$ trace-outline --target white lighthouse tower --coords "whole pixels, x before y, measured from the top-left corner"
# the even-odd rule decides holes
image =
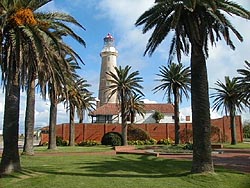
[[[98,97],[100,101],[99,105],[101,106],[107,103],[116,103],[117,101],[117,97],[115,93],[110,99],[110,93],[107,89],[110,84],[108,81],[110,78],[110,76],[105,73],[110,71],[115,73],[115,71],[114,67],[118,66],[117,65],[117,61],[118,51],[115,49],[114,44],[114,38],[110,35],[112,34],[108,34],[104,39],[104,46],[100,54],[100,55],[102,59],[101,70],[100,74],[99,91],[99,95]]]

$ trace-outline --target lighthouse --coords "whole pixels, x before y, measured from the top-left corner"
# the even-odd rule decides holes
[[[115,41],[112,35],[110,34],[108,34],[104,39],[104,45],[102,50],[100,54],[101,58],[101,69],[100,73],[99,92],[98,97],[100,101],[99,104],[101,106],[108,103],[117,103],[117,95],[115,94],[111,97],[110,98],[110,93],[107,89],[110,85],[109,81],[108,81],[110,78],[111,77],[105,73],[110,71],[115,73],[115,68],[117,65],[117,61],[118,51],[115,49],[114,42]]]

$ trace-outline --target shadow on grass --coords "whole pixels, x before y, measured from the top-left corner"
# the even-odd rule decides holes
[[[48,175],[73,176],[92,177],[102,177],[135,178],[154,178],[177,177],[184,177],[190,175],[190,171],[192,163],[192,161],[179,160],[162,158],[157,158],[152,156],[140,155],[117,155],[115,156],[81,156],[73,158],[69,156],[53,157],[44,158],[46,157],[37,157],[31,159],[27,157],[26,161],[34,160],[33,164],[27,164],[23,166],[23,171],[16,175],[12,176],[12,178],[19,178],[24,175],[26,176],[43,175],[41,174]],[[221,167],[216,167],[216,173],[231,173],[236,174],[237,172],[228,170]]]
[[[120,155],[108,159],[98,160],[89,160],[81,162],[73,162],[65,165],[71,165],[71,169],[64,169],[62,164],[61,168],[58,167],[54,169],[48,166],[33,167],[28,169],[25,169],[41,173],[59,175],[81,176],[98,177],[103,177],[136,178],[151,178],[174,177],[179,177],[186,176],[190,174],[191,165],[191,161],[182,161],[178,160],[157,158],[150,156],[143,156],[124,155]]]

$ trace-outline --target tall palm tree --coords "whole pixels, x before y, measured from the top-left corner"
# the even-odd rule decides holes
[[[215,90],[215,93],[212,94],[211,97],[214,98],[213,105],[213,110],[217,110],[217,111],[222,108],[222,114],[224,110],[227,116],[228,112],[229,114],[230,119],[231,137],[231,144],[233,145],[237,144],[237,139],[235,123],[235,118],[237,111],[241,112],[244,108],[242,99],[242,91],[238,82],[237,78],[234,78],[230,79],[227,75],[225,78],[225,83],[223,83],[219,80],[214,84],[218,87],[216,88],[211,88]]]
[[[28,34],[29,29],[34,28],[34,26],[38,24],[32,11],[37,9],[44,5],[47,1],[32,2],[32,7],[29,1],[10,1],[4,0],[0,2],[0,29],[0,39],[2,44],[1,51],[1,60],[2,78],[5,84],[5,104],[3,129],[4,146],[3,155],[0,166],[0,173],[10,173],[14,171],[19,171],[21,168],[19,156],[18,145],[19,114],[20,92],[20,86],[26,75],[27,69],[25,65],[25,59],[23,54],[31,54],[31,56],[35,54],[33,50],[29,51],[28,47],[32,45],[36,46]],[[23,69],[23,72],[20,70]]]
[[[191,45],[191,91],[193,138],[193,161],[191,170],[193,173],[208,172],[214,171],[211,154],[211,143],[210,138],[211,134],[210,113],[207,75],[206,60],[208,56],[208,47],[209,41],[213,45],[219,40],[224,39],[229,46],[233,49],[235,48],[229,34],[234,34],[240,41],[244,40],[240,34],[233,26],[227,18],[225,14],[234,15],[248,19],[250,18],[249,12],[241,6],[231,1],[221,0],[187,0],[183,1],[175,0],[155,0],[153,7],[143,13],[136,22],[136,26],[144,25],[143,30],[142,28],[144,34],[153,28],[153,31],[148,41],[144,55],[147,54],[152,55],[155,50],[158,46],[169,34],[173,34],[172,42],[170,48],[170,61],[176,54],[179,63],[181,60],[181,53],[189,54]]]
[[[191,74],[190,67],[184,67],[181,63],[179,64],[172,63],[168,65],[168,67],[164,66],[160,67],[160,74],[156,75],[160,77],[160,79],[156,79],[156,81],[160,81],[162,83],[153,89],[157,92],[161,90],[164,90],[167,97],[169,103],[172,103],[172,95],[174,99],[174,103],[175,131],[175,144],[177,145],[179,144],[180,136],[180,132],[179,111],[179,103],[182,102],[182,95],[184,94],[186,98],[189,98],[188,93],[191,89],[190,90],[191,80]]]
[[[37,75],[36,71],[32,65],[32,63],[31,63],[27,65],[32,67],[29,68],[29,72],[27,76],[27,81],[24,80],[23,82],[26,83],[27,86],[25,87],[27,91],[26,90],[27,96],[26,102],[25,119],[25,129],[24,142],[22,155],[33,155],[34,153],[34,141],[35,113],[35,85],[36,75]],[[27,62],[31,62],[34,61],[33,56],[29,54],[22,54],[24,55]],[[28,44],[27,47],[29,47]]]
[[[2,78],[4,82],[6,90],[3,131],[4,137],[4,146],[3,155],[0,166],[0,173],[9,173],[21,170],[18,148],[19,107],[20,97],[20,87],[26,85],[29,73],[36,73],[38,77],[38,83],[46,83],[45,79],[49,78],[53,80],[57,77],[61,84],[65,83],[64,75],[62,73],[64,69],[67,70],[69,66],[67,62],[64,59],[62,52],[66,51],[74,55],[74,57],[79,58],[78,54],[75,52],[61,40],[59,40],[58,34],[62,33],[65,35],[71,36],[85,46],[85,42],[81,38],[68,27],[66,23],[71,23],[80,27],[83,28],[74,18],[66,14],[56,13],[40,13],[36,10],[48,3],[51,0],[2,0],[0,3],[0,38],[2,45],[0,49],[1,53],[1,60]],[[33,57],[26,59],[24,54],[28,54]],[[57,62],[53,60],[57,58]]]
[[[70,126],[69,143],[70,146],[74,146],[75,144],[75,128],[74,123],[75,111],[77,111],[77,114],[79,118],[81,118],[83,114],[84,111],[94,109],[93,104],[94,106],[93,100],[94,102],[94,98],[90,95],[92,95],[87,89],[87,87],[90,87],[90,84],[87,83],[87,80],[81,78],[81,79],[76,80],[75,83],[70,86],[68,93],[68,101],[66,101],[67,107],[69,109],[70,113],[70,119],[69,117],[70,122]]]
[[[74,54],[67,54],[67,51],[64,52],[70,57],[66,58],[65,54],[64,57],[69,66],[66,70],[62,70],[62,75],[63,75],[65,79],[65,83],[61,83],[60,78],[60,76],[53,78],[55,79],[46,78],[48,79],[48,83],[46,82],[40,85],[43,85],[41,93],[46,95],[46,88],[48,88],[48,91],[50,100],[50,104],[49,125],[49,138],[48,149],[53,150],[57,149],[56,142],[56,131],[57,111],[57,105],[62,102],[66,100],[66,101],[69,100],[69,90],[72,86],[74,82],[74,80],[80,77],[76,74],[76,70],[80,68],[78,65],[77,59],[75,59]],[[55,61],[57,61],[56,58]]]
[[[129,100],[130,100],[132,96],[136,95],[137,93],[143,96],[145,95],[140,90],[144,88],[138,83],[143,82],[142,77],[137,76],[139,75],[139,71],[137,71],[130,73],[131,68],[132,67],[127,65],[125,68],[120,67],[122,66],[116,67],[115,68],[115,72],[107,72],[107,73],[110,77],[111,78],[107,81],[111,83],[110,84],[107,89],[108,90],[110,91],[110,96],[108,97],[114,96],[112,95],[117,94],[117,97],[120,104],[121,113],[122,125],[122,131],[123,145],[127,145],[127,130],[126,117],[128,109]]]
[[[237,71],[240,75],[240,76],[236,78],[240,81],[239,82],[242,92],[243,95],[241,96],[244,98],[240,99],[245,103],[245,105],[249,107],[250,105],[250,63],[247,61],[245,61],[245,68],[243,69],[238,69]]]

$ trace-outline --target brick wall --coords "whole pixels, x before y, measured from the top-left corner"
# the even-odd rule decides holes
[[[75,124],[75,141],[78,143],[82,141],[91,140],[100,141],[105,133],[110,132],[121,132],[121,124]],[[151,123],[149,124],[136,124],[135,126],[139,127],[143,129],[148,132],[151,138],[158,140],[163,139],[170,138],[174,140],[174,123]],[[218,118],[210,121],[214,131],[211,138],[212,142],[230,142],[231,138],[230,119],[229,117]],[[188,141],[192,141],[192,123],[181,123],[180,128],[180,137],[182,144]],[[65,140],[69,140],[69,128],[68,124],[61,124],[56,126],[56,134],[61,137]],[[243,142],[243,136],[241,118],[240,116],[236,116],[236,124],[237,138],[238,142]],[[48,134],[41,133],[41,143],[48,142]]]

